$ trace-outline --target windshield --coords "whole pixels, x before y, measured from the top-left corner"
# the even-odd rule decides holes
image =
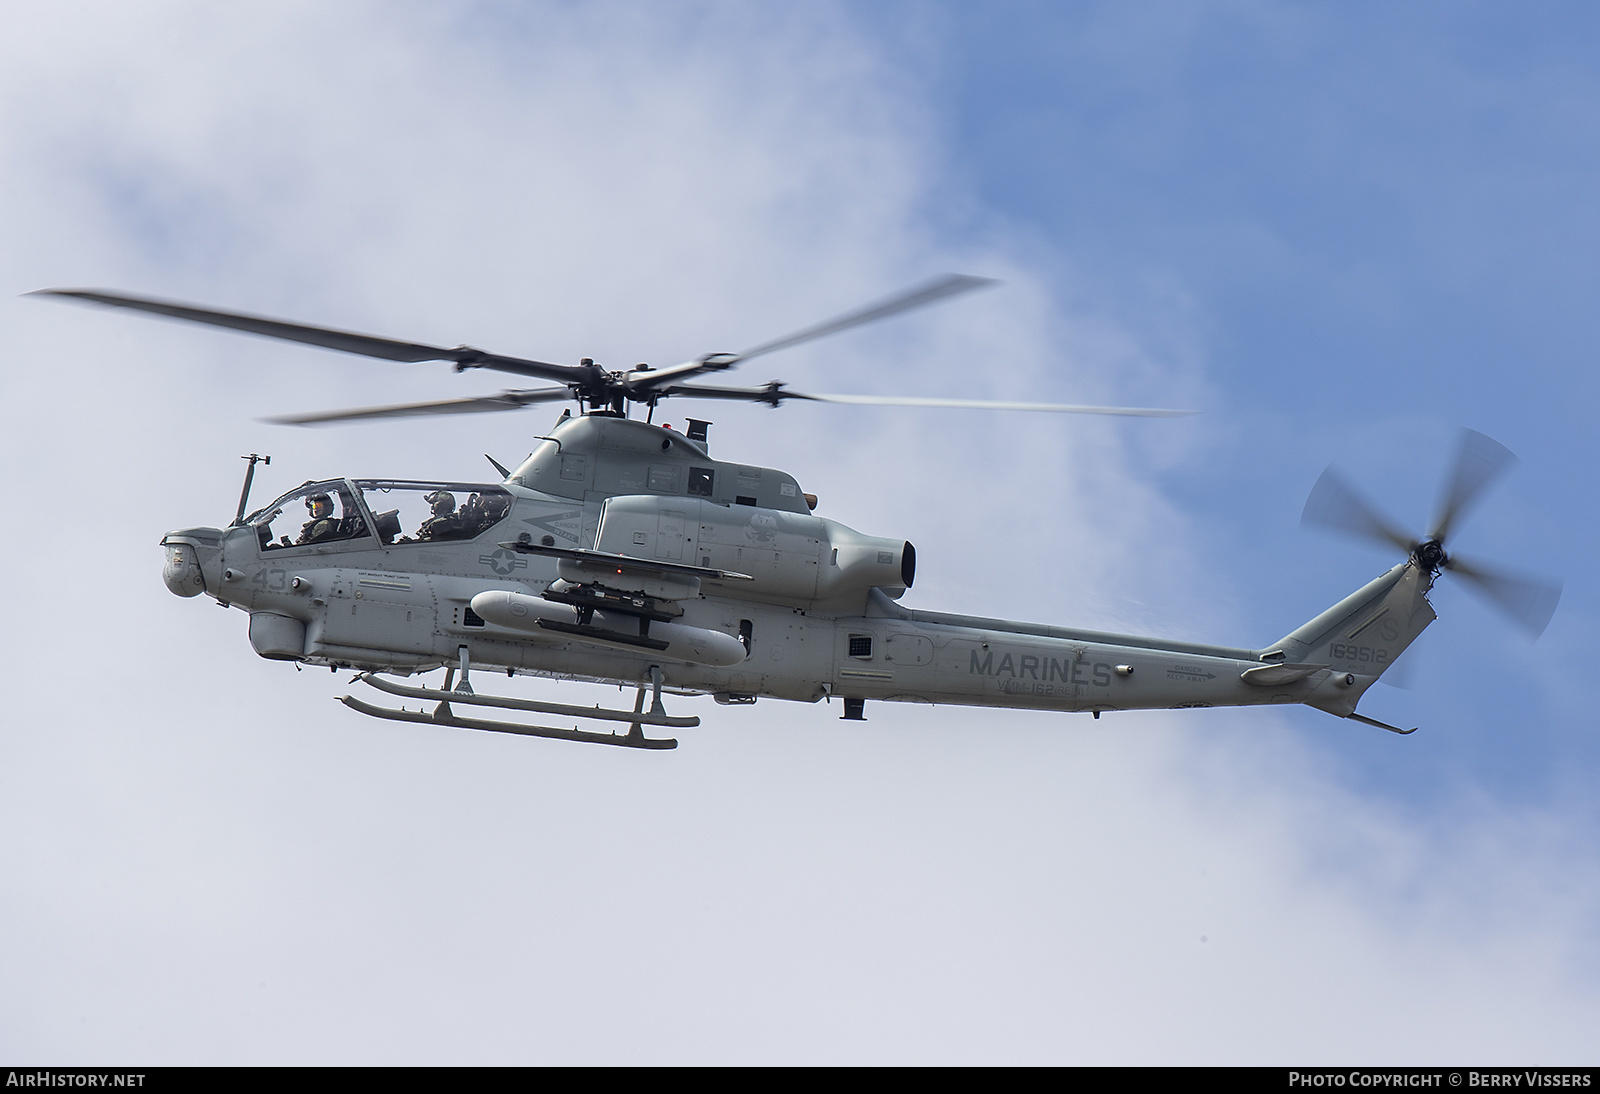
[[[366,521],[347,484],[340,479],[306,484],[251,515],[246,523],[255,528],[262,550],[279,550],[291,547],[342,541],[366,536],[368,532]]]
[[[383,480],[356,480],[356,485],[372,514],[378,536],[385,545],[473,539],[499,522],[509,513],[513,500],[509,492],[495,485]]]

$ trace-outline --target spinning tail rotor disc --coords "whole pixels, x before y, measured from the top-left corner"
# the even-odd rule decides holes
[[[1502,572],[1445,550],[1446,541],[1464,515],[1479,501],[1489,484],[1517,460],[1508,449],[1481,433],[1463,429],[1457,454],[1441,494],[1431,532],[1420,538],[1407,536],[1329,467],[1314,486],[1303,511],[1302,523],[1324,527],[1361,539],[1403,549],[1415,563],[1436,574],[1445,570],[1466,580],[1467,586],[1536,640],[1546,628],[1560,600],[1562,583]]]

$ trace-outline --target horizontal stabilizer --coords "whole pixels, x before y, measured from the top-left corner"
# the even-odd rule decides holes
[[[1260,687],[1280,686],[1298,682],[1328,668],[1327,664],[1269,664],[1245,670],[1241,675],[1241,679],[1248,684]]]

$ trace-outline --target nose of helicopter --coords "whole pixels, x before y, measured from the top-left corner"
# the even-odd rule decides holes
[[[204,591],[204,582],[196,552],[193,546],[186,543],[164,542],[166,557],[161,577],[168,590],[179,597],[193,597]]]
[[[209,590],[214,594],[221,586],[223,532],[219,529],[202,527],[170,532],[160,541],[166,552],[161,578],[170,592],[181,597],[193,597]]]

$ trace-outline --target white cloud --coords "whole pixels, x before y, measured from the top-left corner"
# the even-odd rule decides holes
[[[17,580],[5,648],[17,687],[0,753],[0,933],[0,1048],[65,1061],[1383,1060],[1573,1058],[1595,1021],[1593,852],[1563,836],[1564,809],[1417,817],[1342,790],[1268,713],[1077,718],[874,706],[868,726],[840,726],[827,708],[691,706],[708,722],[669,757],[363,724],[327,700],[343,688],[252,657],[239,615],[170,597],[156,580],[160,532],[229,515],[245,449],[275,453],[264,492],[322,473],[477,476],[481,451],[515,459],[547,422],[541,415],[294,434],[250,422],[258,414],[491,390],[497,379],[401,368],[20,299],[6,309],[5,567]],[[21,10],[0,62],[5,285],[101,284],[550,359],[675,360],[772,336],[945,268],[1005,276],[1008,289],[779,359],[759,369],[816,390],[900,390],[1132,401],[1163,390],[1205,395],[1202,381],[1103,310],[1062,314],[1029,245],[940,238],[921,208],[944,184],[935,124],[839,12],[789,16],[728,7],[496,9],[280,6],[245,15],[177,4]],[[925,577],[918,605],[1212,635],[1229,591],[1205,587],[1191,523],[1139,473],[1186,441],[1147,439],[1143,426],[748,408],[719,414],[716,449],[794,470],[840,520],[918,541]]]

